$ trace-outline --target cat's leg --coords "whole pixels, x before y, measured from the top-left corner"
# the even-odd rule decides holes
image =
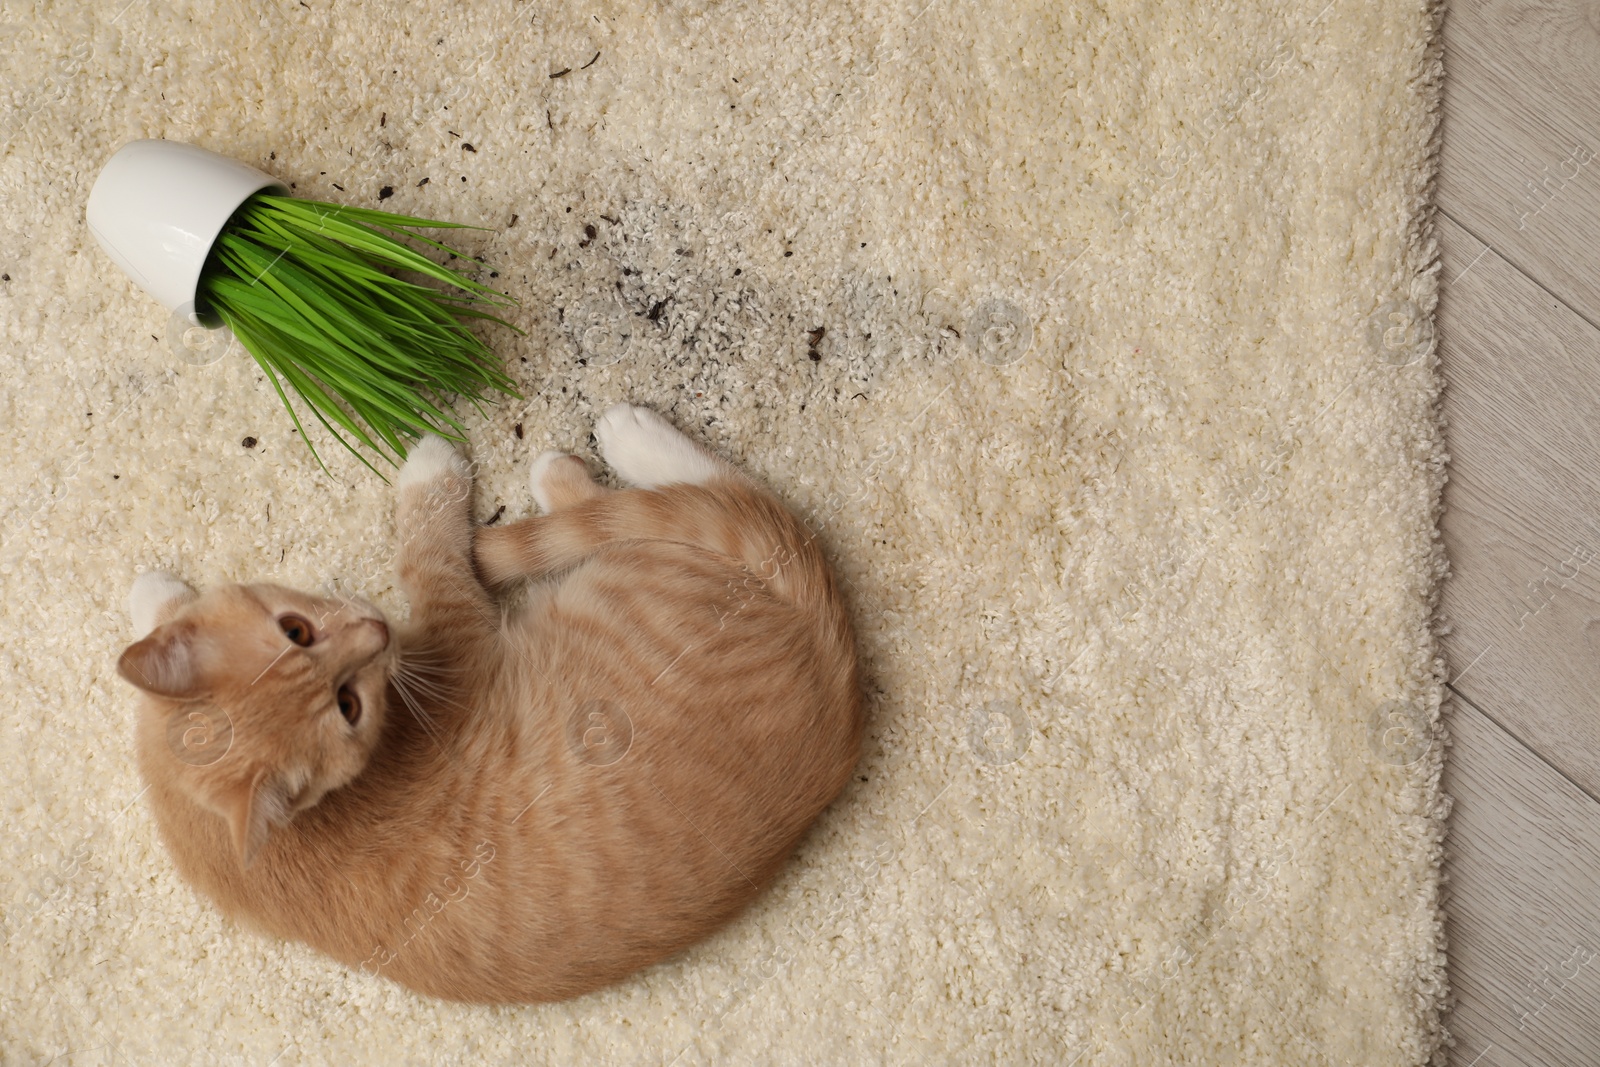
[[[782,508],[727,463],[683,435],[662,417],[645,408],[620,403],[608,409],[597,423],[595,432],[605,457],[635,490],[612,493],[592,484],[578,461],[549,452],[538,458],[533,473],[535,496],[547,515],[477,531],[475,553],[479,572],[486,584],[495,585],[572,567],[602,546],[621,540],[661,539],[726,548],[714,532],[723,526],[730,500],[719,495],[728,490],[749,498],[739,512],[751,515],[751,508],[772,510],[773,521],[784,522]],[[667,493],[637,492],[670,487],[682,487]],[[770,563],[771,550],[763,550],[760,560]]]
[[[411,448],[396,483],[398,494],[396,521],[399,540],[397,567],[399,582],[410,603],[413,621],[426,627],[439,625],[475,629],[493,629],[498,623],[498,610],[473,570],[473,535],[470,511],[472,472],[467,460],[443,438],[429,434]]]
[[[543,516],[476,530],[474,552],[482,581],[492,586],[527,577],[537,576],[550,570],[555,558],[547,550],[555,547],[552,538],[565,548],[556,554],[567,560],[575,550],[582,555],[584,542],[573,544],[573,537],[584,538],[585,524],[552,522],[554,517],[611,492],[593,482],[583,461],[574,456],[548,450],[535,459],[529,477],[532,494]],[[597,531],[594,545],[601,543]]]
[[[704,485],[715,480],[740,478],[733,467],[684,435],[664,418],[648,408],[622,403],[609,407],[597,422],[595,432],[603,456],[625,481],[640,488],[653,489],[676,484]]]
[[[529,475],[530,486],[536,503],[542,512],[547,514],[591,498],[604,495],[607,491],[592,480],[583,461],[575,456],[553,451],[545,451],[534,460]]]

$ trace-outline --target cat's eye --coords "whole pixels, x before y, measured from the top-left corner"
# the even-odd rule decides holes
[[[287,614],[278,619],[280,628],[285,636],[294,644],[301,647],[308,647],[314,642],[314,634],[311,625],[307,620],[299,616],[291,614]]]
[[[340,688],[337,695],[337,703],[340,712],[349,724],[353,726],[359,722],[362,710],[360,697],[347,685]]]

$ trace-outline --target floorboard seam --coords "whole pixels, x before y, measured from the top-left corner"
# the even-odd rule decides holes
[[[1476,701],[1468,697],[1452,684],[1447,683],[1447,687],[1456,698],[1482,715],[1525,750],[1575,788],[1600,809],[1600,798],[1557,766],[1552,763],[1535,748]]]
[[[1504,253],[1485,240],[1446,209],[1439,207],[1438,212],[1484,246],[1485,250],[1492,253],[1510,268],[1514,270],[1563,308],[1600,333],[1600,324],[1556,294],[1534,275]],[[1462,277],[1482,258],[1481,254],[1469,267],[1454,278],[1441,283],[1448,286]],[[1448,386],[1448,373],[1445,380]]]

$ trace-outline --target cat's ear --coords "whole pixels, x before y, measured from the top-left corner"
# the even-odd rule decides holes
[[[195,646],[196,630],[192,622],[178,621],[157,628],[154,632],[126,649],[118,660],[118,671],[123,678],[144,691],[173,699],[193,699],[204,694]]]
[[[149,571],[138,576],[127,597],[127,607],[137,638],[149,636],[160,623],[170,620],[178,608],[196,597],[194,589],[166,571]]]
[[[242,869],[247,869],[254,861],[274,828],[287,824],[290,814],[289,799],[283,781],[264,770],[257,773],[250,783],[235,790],[224,802],[237,855]]]

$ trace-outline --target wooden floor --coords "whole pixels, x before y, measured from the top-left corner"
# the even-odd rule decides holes
[[[1600,3],[1595,0],[1451,0],[1445,31],[1447,81],[1438,224],[1445,266],[1438,324],[1451,464],[1443,531],[1453,570],[1442,597],[1454,696],[1445,788],[1455,799],[1448,842],[1446,902],[1456,1044],[1452,1063],[1463,1066],[1600,1064],[1600,618]]]

